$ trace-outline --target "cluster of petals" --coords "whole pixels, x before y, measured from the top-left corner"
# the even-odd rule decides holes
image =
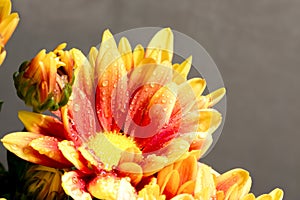
[[[117,45],[111,33],[107,29],[103,35],[102,42],[99,49],[91,48],[88,59],[78,50],[75,57],[77,66],[74,72],[75,79],[72,89],[72,95],[67,105],[54,112],[54,116],[46,115],[24,111],[19,112],[19,117],[27,131],[11,133],[7,135],[1,140],[7,149],[23,159],[38,164],[66,170],[61,179],[65,193],[75,199],[173,199],[244,199],[255,199],[254,194],[249,194],[251,179],[247,171],[240,169],[235,169],[220,175],[208,166],[197,161],[209,147],[212,141],[212,134],[218,127],[222,120],[221,114],[216,110],[212,108],[223,96],[225,92],[224,87],[206,95],[202,95],[207,85],[203,78],[187,79],[192,63],[191,57],[179,64],[172,64],[173,52],[173,33],[168,27],[158,32],[149,43],[146,49],[139,44],[133,49],[126,38],[122,38]],[[282,190],[276,189],[269,194],[263,195],[256,199],[282,199]]]

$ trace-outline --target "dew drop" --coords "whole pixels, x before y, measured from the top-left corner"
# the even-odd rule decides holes
[[[102,86],[105,87],[108,85],[108,80],[106,80],[102,82]]]
[[[160,101],[164,104],[167,102],[165,101],[167,100],[163,99]]]

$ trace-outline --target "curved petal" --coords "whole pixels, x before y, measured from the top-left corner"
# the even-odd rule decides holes
[[[216,189],[219,191],[224,191],[225,195],[225,197],[230,196],[232,192],[233,194],[235,191],[233,190],[236,190],[236,192],[244,192],[244,188],[249,186],[249,182],[248,181],[250,178],[249,174],[246,170],[240,169],[233,169],[221,175],[216,178]],[[235,186],[236,188],[236,189],[234,188]]]
[[[63,155],[59,149],[58,148],[58,144],[59,140],[53,137],[45,136],[34,139],[29,143],[29,147],[30,146],[41,154],[46,156],[56,161],[65,165],[67,166],[65,167],[71,167],[72,165]]]
[[[92,199],[91,195],[87,192],[85,188],[86,186],[86,181],[82,178],[84,178],[84,175],[79,171],[72,171],[68,172],[65,172],[62,177],[62,186],[66,194],[70,196],[75,200],[92,200]]]
[[[80,152],[76,150],[76,149],[73,142],[65,140],[60,142],[59,141],[58,146],[59,150],[61,151],[64,157],[68,160],[79,170],[84,173],[89,174],[93,173],[93,171],[92,170],[88,168],[88,163],[80,153]]]
[[[31,132],[38,133],[44,135],[53,136],[59,138],[65,138],[64,133],[64,127],[61,121],[58,119],[54,117],[36,113],[25,111],[19,111],[18,116],[24,125],[26,129],[27,130]]]
[[[57,168],[63,168],[67,166],[65,165],[57,162],[44,155],[40,154],[40,153],[29,146],[30,142],[38,138],[43,137],[43,135],[37,133],[25,132],[14,132],[16,133],[11,133],[2,138],[1,141],[6,149],[17,155],[19,157],[23,159],[33,163],[47,166]]]
[[[221,113],[214,109],[202,109],[204,110],[200,110],[199,115],[200,119],[199,117],[198,130],[199,132],[203,132],[212,133],[218,128],[222,121],[222,118]]]

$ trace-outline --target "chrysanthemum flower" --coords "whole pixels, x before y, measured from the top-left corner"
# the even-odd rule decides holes
[[[0,65],[2,64],[6,56],[5,46],[8,40],[9,40],[15,29],[16,28],[19,21],[19,17],[17,13],[11,13],[11,1],[9,0],[0,0]]]
[[[139,184],[143,178],[152,175],[166,166],[190,154],[200,157],[211,143],[211,134],[219,125],[221,121],[220,113],[210,108],[221,99],[225,90],[221,89],[206,96],[201,95],[205,88],[205,80],[198,78],[187,80],[187,75],[191,66],[191,57],[181,64],[172,65],[173,47],[173,34],[169,28],[159,31],[150,42],[146,50],[139,44],[133,51],[126,37],[121,39],[118,48],[110,31],[105,31],[99,52],[93,47],[90,53],[89,61],[80,67],[75,73],[76,79],[73,89],[73,94],[68,106],[62,108],[60,113],[61,121],[54,117],[31,113],[23,111],[19,113],[19,117],[29,132],[19,132],[10,134],[1,139],[6,148],[20,157],[31,162],[53,167],[69,167],[71,162],[78,170],[65,173],[63,177],[63,186],[67,194],[76,199],[93,196],[99,198],[115,199],[118,195],[118,191],[123,188],[131,197],[136,191],[132,186]],[[27,66],[36,70],[20,70],[26,72],[20,77],[33,78],[40,71],[46,74],[53,67],[39,69],[47,65],[37,65],[35,61],[46,60],[47,54],[39,55]],[[56,76],[49,76],[41,81],[37,76],[37,83],[44,81],[48,87],[54,87],[50,79]],[[49,89],[45,94],[37,98],[46,100]],[[52,57],[54,53],[50,52],[48,57]],[[113,189],[107,190],[108,185]],[[60,59],[54,60],[60,63]]]
[[[28,132],[17,132],[6,135],[2,140],[5,147],[18,156],[30,162],[58,168],[65,168],[65,172],[62,178],[62,186],[65,192],[74,199],[160,199],[171,199],[175,200],[184,199],[250,199],[254,196],[248,193],[252,182],[247,171],[239,169],[220,175],[207,166],[196,162],[210,146],[212,139],[211,135],[221,122],[221,114],[212,108],[222,97],[225,92],[224,87],[207,95],[202,95],[206,85],[205,80],[201,78],[186,79],[191,67],[191,57],[180,64],[172,64],[173,50],[173,35],[171,29],[167,28],[158,32],[152,39],[145,50],[140,44],[132,50],[127,38],[122,38],[117,46],[112,34],[108,30],[104,32],[100,49],[92,48],[89,55],[89,61],[84,62],[84,56],[78,53],[73,57],[80,60],[79,64],[74,73],[75,79],[71,97],[68,104],[55,113],[57,117],[21,111],[19,117]],[[280,200],[281,191],[275,190],[268,195],[275,200]]]
[[[73,72],[77,64],[75,61],[74,54],[78,54],[79,50],[75,49],[68,51],[64,50],[67,44],[63,43],[56,47],[53,52],[46,53],[46,50],[42,50],[29,62],[25,62],[20,66],[19,71],[14,74],[14,81],[18,96],[25,101],[26,105],[32,106],[34,111],[39,112],[47,110],[56,110],[60,107],[65,105],[68,101],[72,91],[72,86],[74,79]]]

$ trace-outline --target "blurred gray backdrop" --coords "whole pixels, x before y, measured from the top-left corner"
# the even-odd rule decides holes
[[[252,190],[256,195],[269,191],[275,187],[281,187],[286,191],[285,199],[299,199],[300,173],[300,144],[299,126],[300,122],[300,90],[299,85],[300,77],[300,0],[274,0],[244,1],[238,0],[216,1],[192,0],[188,1],[176,0],[153,1],[137,0],[125,0],[121,1],[113,0],[53,0],[49,1],[41,0],[13,1],[13,10],[20,14],[21,20],[19,25],[11,40],[7,44],[7,58],[0,69],[0,99],[5,101],[0,116],[1,136],[9,132],[21,130],[22,126],[17,117],[18,110],[26,108],[22,102],[17,98],[13,84],[12,75],[18,68],[22,61],[31,59],[41,48],[52,49],[61,42],[68,42],[69,47],[81,48],[84,52],[88,52],[90,46],[99,43],[102,31],[107,28],[116,33],[137,27],[152,26],[170,27],[195,39],[207,50],[216,63],[223,77],[227,91],[227,115],[225,125],[221,136],[213,151],[202,161],[211,165],[217,170],[221,172],[237,167],[245,168],[251,173],[253,180]],[[1,163],[6,163],[6,155],[2,144],[0,150]]]

